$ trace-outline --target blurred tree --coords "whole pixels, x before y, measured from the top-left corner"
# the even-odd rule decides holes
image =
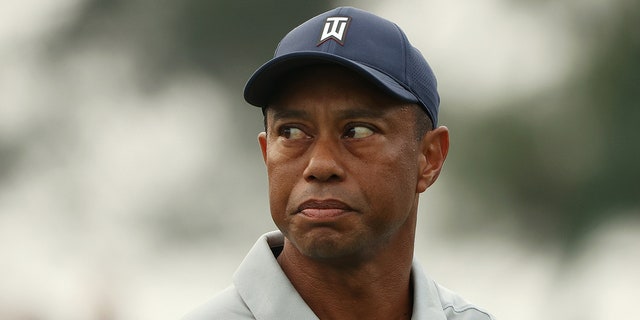
[[[585,46],[585,62],[575,68],[575,73],[565,85],[515,101],[508,101],[507,113],[494,114],[489,118],[465,122],[459,129],[464,132],[456,139],[468,144],[461,147],[460,160],[455,162],[452,171],[463,180],[482,203],[472,215],[483,217],[467,225],[471,229],[477,221],[516,220],[525,238],[535,243],[564,245],[567,253],[576,252],[585,236],[602,222],[620,215],[640,215],[640,143],[640,132],[636,127],[640,117],[640,6],[638,2],[623,0],[610,4],[613,14],[587,15],[580,9],[582,2],[570,2],[565,4],[573,25]],[[515,205],[506,207],[498,201],[511,198]],[[506,187],[497,189],[486,185]]]
[[[118,0],[87,0],[76,18],[63,33],[62,42],[66,48],[97,41],[112,42],[130,49],[136,55],[148,85],[166,78],[173,72],[187,70],[204,73],[210,76],[234,81],[243,81],[263,61],[271,57],[277,43],[285,33],[308,17],[318,14],[331,6],[329,1],[286,1],[264,0],[215,1],[199,0],[176,1],[164,0],[157,1],[147,0],[122,1]]]
[[[79,47],[104,44],[124,50],[134,61],[142,90],[159,90],[178,73],[195,73],[218,80],[235,97],[240,97],[244,82],[259,65],[271,57],[279,40],[292,28],[310,17],[325,11],[333,5],[327,1],[309,1],[241,0],[233,1],[213,0],[187,0],[183,1],[161,0],[86,0],[73,21],[59,35],[54,42],[54,55],[61,56]],[[246,123],[247,119],[259,119],[254,109],[225,106],[231,110],[232,122]],[[255,140],[256,131],[244,130],[234,134],[244,134],[246,139]],[[240,105],[245,104],[240,98],[230,100]]]

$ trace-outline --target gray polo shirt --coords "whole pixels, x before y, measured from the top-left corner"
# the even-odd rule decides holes
[[[218,319],[222,320],[245,319],[272,320],[297,320],[318,319],[294,288],[280,267],[271,248],[281,247],[284,242],[284,237],[278,230],[261,236],[240,265],[233,277],[233,284],[202,306],[188,314],[183,320],[207,320]],[[493,320],[492,316],[486,312],[467,302],[451,291],[437,284],[426,275],[415,260],[412,266],[412,278],[414,290],[413,320]]]

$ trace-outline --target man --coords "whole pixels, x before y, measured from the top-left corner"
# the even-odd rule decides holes
[[[367,12],[353,8],[338,8],[313,18],[293,30],[282,39],[273,59],[257,70],[245,86],[245,98],[249,103],[262,108],[265,119],[265,130],[258,138],[268,175],[271,216],[280,231],[269,233],[258,240],[234,275],[233,285],[185,318],[190,320],[211,319],[428,319],[485,320],[493,317],[429,279],[413,259],[414,240],[419,195],[437,179],[448,151],[449,143],[448,128],[437,125],[439,98],[433,73],[419,51],[410,45],[405,35],[395,24]]]

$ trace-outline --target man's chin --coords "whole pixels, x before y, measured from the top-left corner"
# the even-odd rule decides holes
[[[328,262],[331,261],[342,261],[346,260],[357,259],[366,255],[366,242],[362,236],[333,234],[314,234],[314,231],[306,234],[292,242],[298,251],[303,255],[311,259]]]

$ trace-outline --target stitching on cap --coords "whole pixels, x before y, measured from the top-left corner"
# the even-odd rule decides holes
[[[397,24],[393,23],[396,29],[396,31],[399,35],[401,39],[402,45],[402,56],[404,60],[403,62],[404,70],[403,74],[404,78],[402,82],[405,82],[408,86],[412,85],[408,83],[407,70],[407,63],[408,59],[407,54],[407,47],[408,41],[405,35]]]

